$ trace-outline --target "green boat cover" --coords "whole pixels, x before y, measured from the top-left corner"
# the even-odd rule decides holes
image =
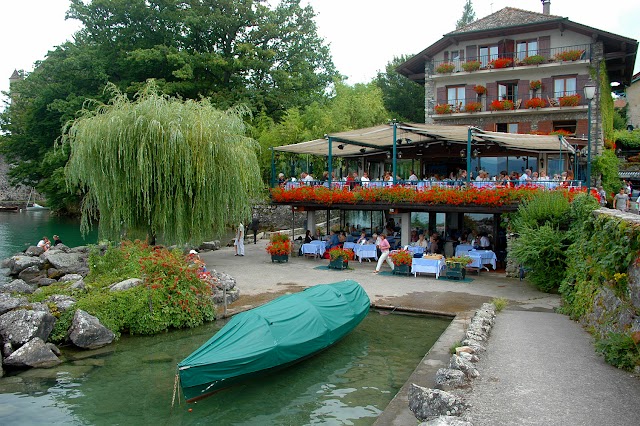
[[[367,315],[370,304],[369,298],[363,288],[352,279],[337,283],[317,285],[298,293],[280,297],[262,306],[236,315],[207,342],[178,364],[181,387],[188,401],[196,399],[266,371],[291,364],[331,346],[355,328]]]

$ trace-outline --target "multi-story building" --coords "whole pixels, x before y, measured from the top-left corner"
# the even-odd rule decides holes
[[[596,89],[592,105],[591,129],[592,155],[598,155],[603,146],[601,111],[601,97],[610,95],[609,90],[601,91],[607,82],[628,86],[631,82],[638,44],[636,40],[580,24],[563,17],[551,15],[549,0],[543,0],[543,12],[539,13],[508,7],[447,34],[399,67],[397,71],[426,88],[426,124],[471,125],[490,131],[543,134],[559,132],[567,135],[568,140],[578,148],[585,147],[589,135],[588,113],[589,102],[584,96],[584,87],[591,81]],[[507,154],[485,152],[482,168],[496,174],[506,162],[499,159]],[[553,174],[564,162],[557,155],[538,158]],[[539,164],[526,164],[535,170]]]

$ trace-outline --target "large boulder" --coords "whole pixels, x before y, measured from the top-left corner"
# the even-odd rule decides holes
[[[462,356],[454,355],[451,356],[449,368],[452,369],[456,369],[462,371],[468,379],[474,379],[480,375],[477,369],[473,363],[469,360],[466,359]]]
[[[0,293],[0,316],[18,307],[28,303],[27,297],[14,297],[7,293]]]
[[[473,424],[458,417],[454,416],[440,416],[433,419],[422,423],[417,426],[473,426]]]
[[[52,284],[58,282],[54,279],[50,278],[43,278],[45,277],[38,279],[36,282],[38,286],[39,287],[43,287],[48,286]]]
[[[0,335],[3,341],[17,346],[22,345],[36,337],[46,341],[50,334],[54,326],[56,320],[54,316],[47,312],[22,309],[6,312],[4,315],[0,316]]]
[[[58,311],[63,312],[68,310],[72,308],[76,303],[76,299],[72,297],[67,295],[62,295],[56,294],[48,297],[45,301],[49,303],[53,303]]]
[[[83,279],[83,276],[79,274],[66,274],[58,279],[58,281],[63,282],[76,282]]]
[[[60,364],[61,362],[52,350],[50,346],[45,343],[42,339],[36,337],[26,343],[3,361],[5,365],[16,367],[25,367],[48,368]]]
[[[110,330],[102,325],[97,318],[78,308],[75,313],[69,332],[69,338],[76,346],[87,349],[96,349],[107,345],[111,343],[115,337],[114,333]]]
[[[29,256],[39,256],[44,253],[44,248],[42,247],[34,246],[30,246],[30,247],[26,249],[24,253]]]
[[[470,406],[460,397],[448,392],[436,389],[431,389],[412,384],[409,390],[409,408],[420,421],[426,421],[434,419],[441,416],[459,416]]]
[[[109,287],[110,291],[124,291],[142,284],[142,280],[138,278],[131,278],[126,280],[116,283],[113,284]]]
[[[35,283],[41,278],[45,277],[46,272],[38,267],[34,265],[24,269],[18,274],[18,278],[26,282],[31,282]]]
[[[17,275],[23,270],[32,266],[42,267],[44,262],[40,257],[21,255],[17,255],[10,258],[8,266],[11,275]]]
[[[220,248],[220,242],[219,240],[216,240],[212,241],[204,242],[199,246],[199,250],[209,250],[213,251],[221,249]]]
[[[467,386],[467,382],[465,373],[457,369],[439,368],[436,373],[435,380],[436,388],[442,390],[448,391],[450,390]]]
[[[86,262],[86,255],[83,253],[66,253],[61,250],[51,249],[42,254],[41,258],[63,274],[81,273],[78,271],[88,270]]]
[[[27,293],[31,294],[37,289],[37,285],[27,284],[23,279],[17,279],[7,283],[0,284],[0,292],[9,293]]]

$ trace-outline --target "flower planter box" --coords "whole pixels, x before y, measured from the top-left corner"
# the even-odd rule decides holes
[[[340,270],[347,269],[348,267],[348,261],[345,261],[341,259],[338,259],[334,260],[330,260],[329,265],[328,264],[329,269],[336,269]]]
[[[464,280],[466,275],[466,268],[460,263],[448,263],[446,270],[446,277],[452,279],[457,279]]]
[[[410,275],[410,265],[403,264],[401,265],[394,265],[393,275]]]
[[[287,255],[271,255],[271,257],[272,263],[276,262],[281,263],[286,262],[288,263],[289,256]]]

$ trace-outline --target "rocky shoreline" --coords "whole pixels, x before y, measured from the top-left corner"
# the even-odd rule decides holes
[[[4,376],[4,369],[47,368],[60,364],[65,360],[64,354],[57,346],[48,340],[61,313],[74,310],[73,320],[66,334],[65,344],[88,350],[100,348],[112,343],[116,335],[100,323],[99,319],[80,309],[75,308],[76,298],[65,294],[52,294],[42,302],[29,302],[27,295],[39,293],[43,288],[54,284],[61,285],[61,289],[83,292],[87,291],[84,279],[89,272],[88,259],[90,248],[85,246],[71,248],[60,244],[46,251],[39,247],[32,246],[25,251],[2,261],[0,267],[6,268],[10,281],[0,285],[0,342],[2,350],[0,356],[0,377]],[[227,304],[237,300],[240,295],[235,279],[227,274],[212,270],[211,275],[214,281],[212,300],[216,305],[223,303],[226,294]],[[106,291],[123,291],[143,284],[141,279],[133,277],[126,280],[114,283],[108,287]],[[202,243],[200,250],[216,250],[220,248],[219,241]],[[106,246],[98,247],[103,255],[106,250]]]

